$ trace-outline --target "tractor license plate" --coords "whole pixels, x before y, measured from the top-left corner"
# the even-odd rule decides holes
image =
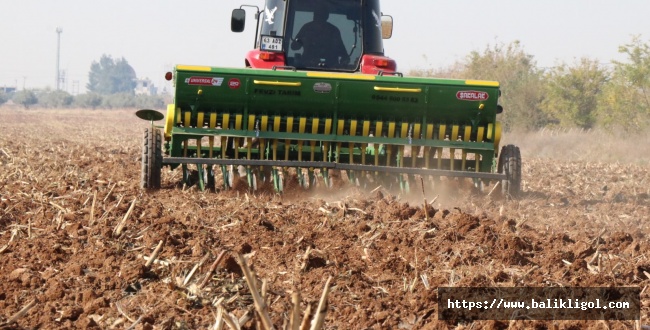
[[[283,39],[282,38],[267,36],[262,36],[261,41],[261,50],[266,51],[282,52],[282,43]]]

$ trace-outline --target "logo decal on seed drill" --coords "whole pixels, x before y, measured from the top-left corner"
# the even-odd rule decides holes
[[[480,91],[473,91],[469,90],[471,91],[458,91],[456,95],[457,99],[461,100],[470,101],[484,101],[488,100],[489,96],[490,95],[486,92]]]
[[[322,82],[317,82],[319,83],[315,83],[313,87],[314,92],[321,93],[330,93],[332,89],[332,87],[330,83]]]
[[[233,89],[237,89],[240,88],[241,84],[241,81],[237,78],[231,78],[228,82],[228,84],[229,88]]]
[[[206,77],[194,76],[185,79],[185,83],[189,85],[213,86],[221,86],[223,82],[224,78],[220,77]]]

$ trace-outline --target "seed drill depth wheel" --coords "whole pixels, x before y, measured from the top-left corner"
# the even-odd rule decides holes
[[[503,147],[499,156],[498,172],[506,175],[506,179],[502,181],[502,191],[505,197],[517,197],[521,190],[521,158],[520,149],[514,145],[507,145]]]
[[[141,188],[152,189],[159,189],[161,182],[162,152],[161,148],[162,142],[162,135],[158,129],[147,128],[144,132],[144,141],[142,151],[141,183]]]

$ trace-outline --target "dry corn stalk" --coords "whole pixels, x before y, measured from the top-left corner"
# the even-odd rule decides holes
[[[113,237],[118,237],[120,236],[128,218],[132,212],[136,203],[137,199],[134,199],[131,204],[127,212],[123,218],[115,229],[113,233]]]
[[[209,251],[192,269],[188,274],[184,280],[182,285],[183,287],[187,286],[187,285],[194,275],[197,269],[202,266],[209,257],[210,255]]]
[[[8,248],[11,244],[15,238],[17,234],[17,229],[13,229],[15,230],[12,230],[12,234],[8,242],[1,248],[0,249],[0,253],[2,253],[8,249]]]
[[[300,330],[308,330],[309,328],[309,319],[311,312],[311,304],[308,304],[307,308],[304,315],[300,326]]]
[[[200,289],[204,287],[210,279],[212,275],[216,269],[218,265],[224,257],[226,251],[222,251],[211,265],[209,269],[201,283],[199,284],[198,288]]]
[[[292,311],[290,319],[290,327],[288,327],[292,330],[300,330],[300,305],[301,299],[300,294],[297,290],[292,293]]]
[[[6,321],[5,325],[10,325],[17,321],[17,320],[23,316],[32,308],[36,305],[36,299],[32,300],[20,310],[13,315]]]
[[[328,307],[327,299],[330,291],[330,284],[332,277],[330,276],[326,282],[321,298],[319,302],[317,311],[311,324],[311,330],[320,330],[324,322]]]
[[[266,303],[260,295],[259,291],[257,289],[256,280],[251,273],[251,271],[246,262],[243,256],[239,253],[237,253],[237,259],[243,271],[254,301],[255,307],[259,315],[263,325],[266,330],[274,329],[268,312]]]
[[[145,268],[149,268],[154,262],[162,249],[166,241],[166,237],[161,240],[149,258],[145,265]]]

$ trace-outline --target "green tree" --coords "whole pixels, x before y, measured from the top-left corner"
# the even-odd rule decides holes
[[[90,108],[94,110],[99,106],[101,105],[103,101],[103,97],[99,94],[90,92],[91,93],[82,94],[75,97],[75,99],[74,103],[78,106],[84,108]]]
[[[112,95],[111,95],[104,98],[102,103],[102,107],[112,109],[136,108],[136,97],[134,93],[117,93]]]
[[[555,119],[560,126],[571,127],[592,128],[596,122],[596,114],[599,100],[603,89],[607,83],[609,76],[608,72],[599,65],[598,61],[582,58],[574,67],[563,63],[546,73],[545,88],[545,97],[541,104],[541,109]]]
[[[137,95],[136,98],[136,107],[139,108],[156,109],[165,108],[165,102],[164,98],[160,96],[146,95]]]
[[[9,99],[8,95],[3,91],[0,91],[0,105],[1,105],[7,102]]]
[[[72,95],[65,91],[61,90],[57,90],[55,91],[46,91],[38,97],[39,101],[39,105],[51,108],[62,108],[69,107],[72,103],[74,99]]]
[[[91,65],[87,87],[89,91],[105,95],[119,93],[133,93],[136,85],[136,75],[134,70],[124,58],[114,60],[111,56],[104,54],[97,63],[95,60]]]
[[[523,130],[538,128],[547,124],[550,117],[539,109],[539,104],[543,98],[543,72],[537,68],[533,56],[526,53],[521,46],[519,40],[506,44],[488,45],[483,52],[473,51],[462,61],[457,62],[448,68],[415,70],[410,71],[408,75],[419,76],[431,76],[461,79],[474,79],[499,81],[502,94],[499,102],[504,108],[504,113],[497,119],[503,123],[505,129],[519,129]]]
[[[502,44],[497,44],[493,46],[488,45],[483,52],[473,51],[467,56],[464,70],[460,70],[460,78],[469,79],[495,80],[500,83],[502,94],[499,102],[504,108],[504,112],[499,120],[502,121],[505,129],[534,129],[544,126],[548,121],[548,116],[539,109],[539,104],[543,97],[542,78],[542,72],[537,68],[533,56],[526,53],[521,46],[519,41],[515,41],[506,45]]]
[[[642,130],[650,127],[650,45],[641,41],[640,37],[633,37],[632,42],[619,47],[619,52],[627,55],[628,61],[624,62],[613,61],[614,67],[611,82],[604,91],[598,111],[598,117],[603,125],[614,127],[618,126],[630,130]]]
[[[21,90],[14,95],[13,100],[15,103],[23,105],[24,108],[27,109],[31,106],[36,104],[38,103],[38,99],[35,92],[31,90]]]

